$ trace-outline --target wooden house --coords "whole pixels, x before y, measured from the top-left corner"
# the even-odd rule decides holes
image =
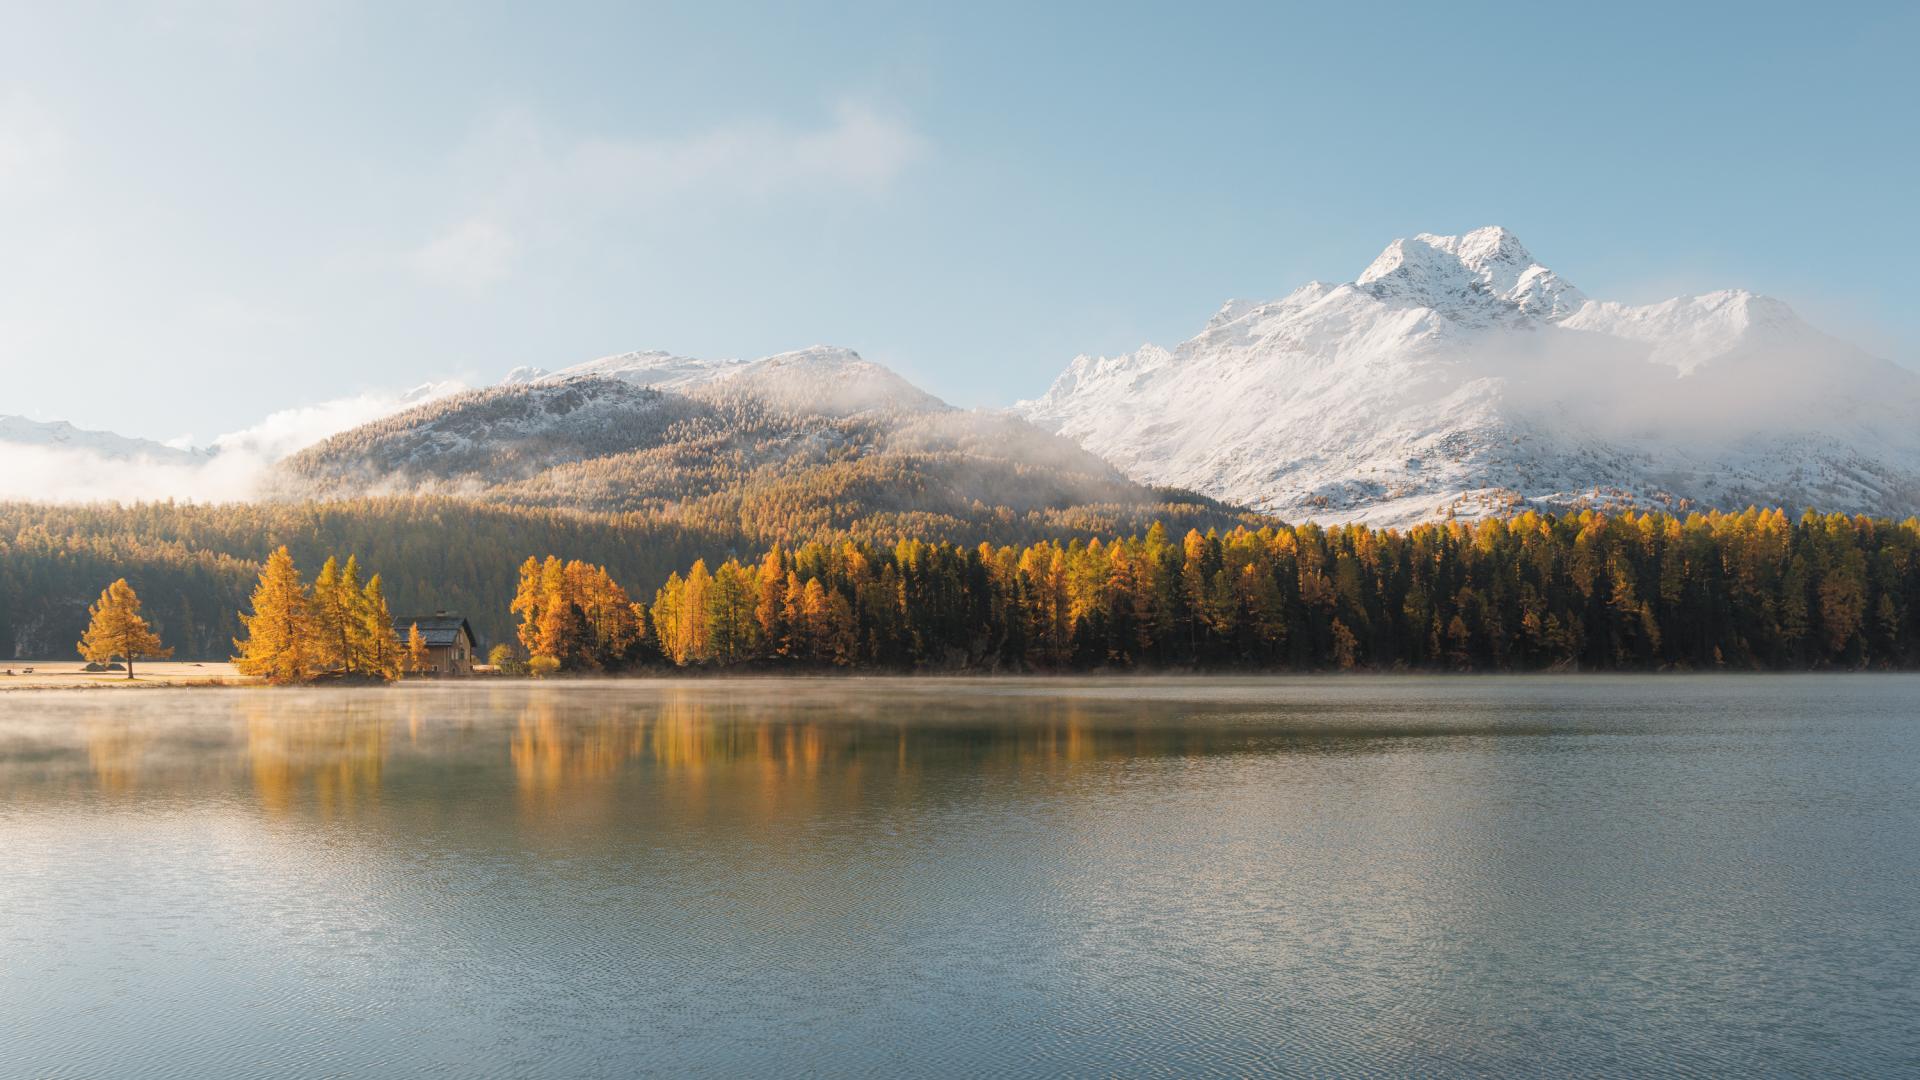
[[[429,653],[428,673],[446,675],[472,675],[476,661],[477,641],[467,621],[461,616],[441,611],[429,616],[401,616],[394,619],[395,634],[403,649],[407,646],[410,629],[417,626]]]

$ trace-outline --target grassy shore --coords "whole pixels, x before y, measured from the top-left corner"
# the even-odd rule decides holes
[[[87,672],[79,660],[37,661],[0,661],[0,692],[23,689],[221,685],[245,685],[259,683],[259,678],[238,674],[230,662],[140,661],[135,663],[134,678],[128,679],[125,671]]]

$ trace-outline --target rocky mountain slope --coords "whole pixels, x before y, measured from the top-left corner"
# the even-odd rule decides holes
[[[1920,509],[1920,377],[1818,332],[1777,300],[1733,290],[1639,306],[1592,300],[1534,258],[1511,232],[1492,226],[1457,237],[1427,235],[1392,242],[1352,283],[1308,285],[1267,303],[1229,302],[1196,337],[1170,349],[1150,345],[1120,357],[1077,357],[1042,398],[1015,406],[1020,416],[1075,440],[1141,482],[1185,487],[1288,517],[1393,523],[1504,511],[1526,505],[1743,506],[1750,503],[1903,515]]]

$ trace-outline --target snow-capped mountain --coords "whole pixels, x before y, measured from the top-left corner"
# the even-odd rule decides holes
[[[68,451],[88,452],[106,460],[143,460],[168,463],[189,463],[202,456],[192,451],[149,440],[124,436],[111,432],[81,429],[65,421],[42,422],[19,416],[0,416],[0,443]]]
[[[1750,503],[1904,515],[1920,511],[1920,377],[1818,332],[1780,301],[1738,290],[1636,306],[1592,300],[1540,262],[1507,230],[1491,226],[1456,237],[1425,234],[1391,243],[1352,283],[1311,283],[1272,303],[1230,302],[1193,338],[1171,349],[1148,345],[1126,356],[1075,358],[1042,398],[1015,406],[1036,425],[1071,437],[1142,482],[1181,486],[1294,518],[1402,523],[1452,514],[1475,515],[1526,505],[1744,506]]]

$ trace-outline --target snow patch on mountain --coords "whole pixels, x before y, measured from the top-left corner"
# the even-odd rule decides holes
[[[614,378],[636,386],[660,389],[683,390],[715,381],[748,366],[746,362],[732,359],[707,360],[681,356],[661,351],[634,351],[600,358],[550,372],[536,367],[515,368],[502,382],[502,386],[520,383],[556,383],[583,376],[594,376]]]
[[[286,477],[326,480],[343,489],[370,491],[482,486],[528,476],[556,465],[622,452],[655,440],[675,423],[699,412],[698,404],[681,395],[637,386],[606,375],[583,376],[479,389],[448,396],[331,436],[286,459],[281,466]]]
[[[884,366],[864,359],[851,349],[818,345],[754,360],[692,358],[661,351],[637,351],[601,358],[549,372],[539,368],[514,368],[500,385],[556,384],[586,376],[612,378],[635,386],[683,392],[732,393],[754,396],[773,408],[841,417],[879,408],[918,411],[948,407]]]
[[[817,346],[763,358],[712,384],[712,392],[750,394],[774,409],[831,416],[848,416],[871,411],[933,412],[949,408],[945,403],[919,389],[888,368],[862,358],[852,350],[828,346]]]
[[[1558,323],[1562,328],[1595,332],[1647,345],[1647,360],[1673,368],[1680,375],[1691,374],[1703,365],[1747,345],[1783,348],[1818,354],[1851,351],[1849,346],[1821,334],[1800,320],[1785,302],[1740,290],[1726,290],[1638,306],[1590,300]]]

